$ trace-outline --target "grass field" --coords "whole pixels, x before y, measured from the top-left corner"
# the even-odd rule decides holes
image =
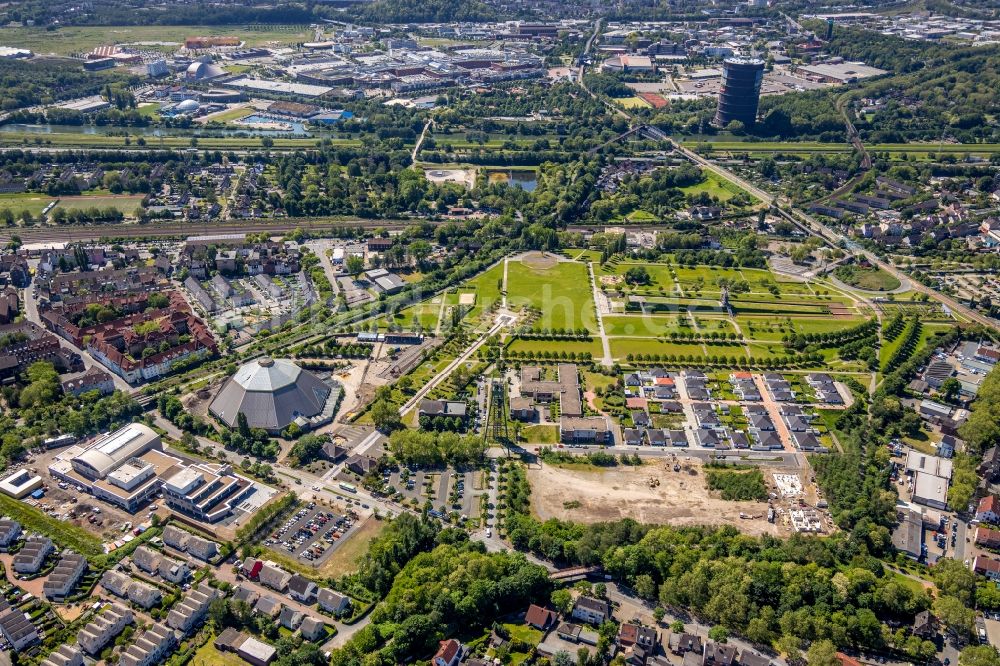
[[[215,637],[213,636],[195,652],[189,663],[193,666],[244,666],[247,664],[238,655],[228,652],[222,652],[215,648],[214,643]]]
[[[632,97],[614,99],[616,104],[626,109],[645,108],[651,108],[650,104],[644,100],[636,96]]]
[[[695,185],[689,186],[681,189],[686,194],[699,194],[706,191],[710,196],[716,197],[722,202],[727,201],[738,194],[742,193],[751,196],[729,180],[724,179],[710,171],[704,169],[703,173],[705,177],[704,181]]]
[[[522,261],[510,261],[508,267],[508,303],[513,307],[536,307],[543,313],[535,323],[536,327],[555,329],[562,328],[585,328],[596,331],[596,314],[586,266],[580,263],[562,262],[552,262],[544,268],[542,263],[526,263]]]
[[[112,206],[127,215],[133,214],[140,205],[143,197],[139,195],[113,195],[96,194],[88,195],[60,197],[57,207],[69,210],[95,208],[104,209]],[[47,195],[34,193],[20,193],[16,194],[0,194],[0,209],[6,208],[17,214],[26,210],[37,216],[56,198]]]
[[[18,521],[26,532],[38,532],[47,536],[62,546],[71,548],[88,557],[92,557],[102,554],[103,550],[100,540],[94,535],[67,522],[58,520],[49,516],[37,509],[6,495],[0,494],[0,515],[8,516]]]
[[[256,26],[252,29],[248,26],[160,26],[150,25],[117,27],[95,26],[80,26],[64,27],[51,31],[44,28],[6,27],[0,29],[0,43],[11,44],[42,54],[71,55],[89,51],[100,45],[147,42],[146,48],[157,48],[159,42],[174,43],[161,47],[173,51],[188,37],[207,35],[216,36],[235,36],[246,42],[247,46],[276,45],[290,45],[312,39],[312,33],[306,25],[296,26]]]
[[[602,346],[598,340],[582,341],[518,339],[511,344],[510,351],[523,352],[532,352],[551,351],[560,352],[564,351],[568,353],[573,352],[579,354],[588,352],[598,358],[602,353]]]
[[[603,321],[606,334],[610,336],[630,336],[653,337],[663,336],[675,331],[683,331],[687,332],[692,330],[688,318],[680,315],[644,315],[640,316],[604,316]]]
[[[897,278],[880,268],[874,267],[865,267],[853,265],[841,265],[834,271],[834,275],[841,281],[850,286],[869,291],[889,291],[899,288],[901,284]]]
[[[462,290],[473,290],[476,294],[476,302],[467,315],[468,320],[477,321],[485,311],[501,298],[501,287],[503,275],[503,264],[500,263],[465,283]]]

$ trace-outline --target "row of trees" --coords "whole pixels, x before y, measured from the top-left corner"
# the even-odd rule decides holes
[[[403,429],[392,433],[389,440],[389,447],[393,457],[404,464],[422,467],[430,467],[450,464],[454,466],[476,464],[482,461],[486,448],[483,438],[474,435],[464,436],[448,431],[438,432]]]

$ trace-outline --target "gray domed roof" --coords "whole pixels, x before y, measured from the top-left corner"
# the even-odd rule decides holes
[[[261,358],[247,363],[239,368],[235,375],[227,381],[210,406],[211,412],[231,427],[236,427],[239,412],[245,413],[249,425],[271,431],[281,430],[299,417],[309,418],[321,413],[332,389],[315,375],[300,368],[291,361],[280,359]]]

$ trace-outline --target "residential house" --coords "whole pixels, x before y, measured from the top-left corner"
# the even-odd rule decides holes
[[[993,524],[1000,524],[1000,499],[995,495],[989,495],[980,499],[975,515],[976,520]]]
[[[317,595],[318,603],[320,608],[334,615],[341,615],[349,609],[351,604],[349,597],[333,590],[326,588],[320,588]]]
[[[77,642],[89,655],[98,655],[108,643],[112,641],[130,624],[134,623],[134,617],[131,610],[120,604],[114,603],[80,630],[77,636]]]
[[[326,636],[326,625],[321,621],[311,616],[306,616],[303,620],[299,628],[299,632],[303,639],[310,641],[316,641]]]
[[[82,652],[75,646],[64,643],[49,655],[39,666],[84,666],[84,662]]]
[[[71,594],[73,590],[86,571],[88,566],[86,558],[81,555],[70,550],[65,550],[55,568],[49,575],[43,585],[43,591],[46,597],[53,600],[61,601]]]
[[[433,666],[458,666],[463,656],[464,651],[464,647],[457,639],[450,639],[440,641],[438,650],[432,658],[432,662]]]
[[[705,646],[703,657],[703,666],[733,666],[736,659],[737,653],[736,647],[732,645],[709,640]]]
[[[174,629],[187,634],[202,623],[206,616],[211,603],[217,596],[217,592],[203,581],[197,588],[191,590],[184,599],[173,607],[167,615],[167,625]]]
[[[258,578],[260,583],[277,591],[283,592],[287,589],[292,576],[291,574],[281,569],[274,564],[269,562],[265,562],[259,571]]]
[[[282,608],[282,609],[278,616],[278,624],[283,627],[291,631],[297,630],[304,618],[303,613],[288,606]]]
[[[915,617],[913,626],[910,633],[923,639],[932,640],[938,635],[940,626],[938,619],[928,610],[924,610],[917,614]]]
[[[577,598],[572,611],[572,617],[591,624],[600,625],[607,619],[611,617],[611,610],[608,601],[585,596],[581,596]]]
[[[289,579],[288,590],[291,598],[306,604],[310,604],[314,602],[319,587],[312,581],[299,574],[295,574]]]
[[[16,608],[11,607],[6,600],[0,598],[0,634],[13,651],[20,652],[40,641],[39,633],[27,614]]]
[[[701,655],[704,650],[700,636],[687,633],[672,633],[668,641],[668,646],[671,652],[676,655],[682,655],[690,653]]]
[[[525,615],[525,624],[542,631],[546,631],[558,621],[558,614],[552,610],[543,608],[531,603]]]
[[[31,535],[13,559],[13,567],[15,572],[21,574],[35,574],[40,570],[47,556],[55,550],[50,538],[38,535]]]
[[[0,552],[7,552],[18,540],[22,532],[21,526],[19,522],[7,517],[0,519]]]
[[[153,666],[161,662],[177,648],[178,644],[177,638],[173,630],[162,624],[155,624],[147,630],[135,641],[129,646],[119,661],[120,666]]]
[[[657,632],[652,628],[632,623],[624,623],[620,626],[617,638],[618,645],[623,648],[637,646],[642,648],[647,651],[652,651],[658,640]]]

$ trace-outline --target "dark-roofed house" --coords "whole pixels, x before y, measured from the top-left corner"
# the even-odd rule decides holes
[[[312,581],[299,574],[295,574],[289,579],[288,586],[289,594],[294,599],[306,604],[310,604],[314,602],[319,587]]]
[[[15,608],[11,608],[4,599],[0,613],[0,633],[13,650],[20,651],[38,642],[40,638],[36,628],[25,613]]]
[[[620,627],[617,639],[619,646],[626,648],[634,646],[638,646],[648,651],[653,649],[657,641],[657,634],[654,629],[636,624],[630,623],[623,623]]]
[[[938,620],[928,609],[916,614],[911,633],[924,639],[932,639],[938,635],[940,625]]]
[[[49,538],[38,535],[31,535],[18,553],[14,556],[13,567],[15,572],[23,574],[34,574],[40,570],[45,559],[55,548]]]
[[[581,596],[577,598],[572,611],[572,617],[588,623],[598,625],[602,623],[611,616],[611,610],[608,601],[585,596]]]
[[[668,642],[668,647],[673,654],[679,655],[683,655],[687,653],[702,654],[703,650],[702,640],[699,636],[687,633],[672,633]]]
[[[326,588],[322,588],[318,590],[317,598],[319,607],[324,610],[335,615],[343,614],[350,607],[350,598],[347,596],[333,590]]]
[[[545,631],[557,621],[558,617],[557,613],[552,610],[543,608],[531,603],[525,615],[525,624],[540,630]]]
[[[118,663],[122,666],[152,666],[159,663],[175,650],[178,644],[174,631],[162,624],[155,624],[147,630],[125,651]]]
[[[53,600],[60,601],[69,596],[87,569],[88,564],[86,558],[79,554],[69,550],[65,550],[55,568],[49,575],[43,585],[43,590],[46,597]]]
[[[743,649],[741,652],[736,662],[740,666],[771,666],[771,661],[769,658],[752,651]]]
[[[737,653],[736,648],[732,645],[709,640],[705,646],[703,664],[705,666],[733,666],[736,659]]]
[[[361,476],[365,476],[377,467],[377,461],[369,456],[358,454],[354,454],[346,460],[345,466],[351,471]]]

